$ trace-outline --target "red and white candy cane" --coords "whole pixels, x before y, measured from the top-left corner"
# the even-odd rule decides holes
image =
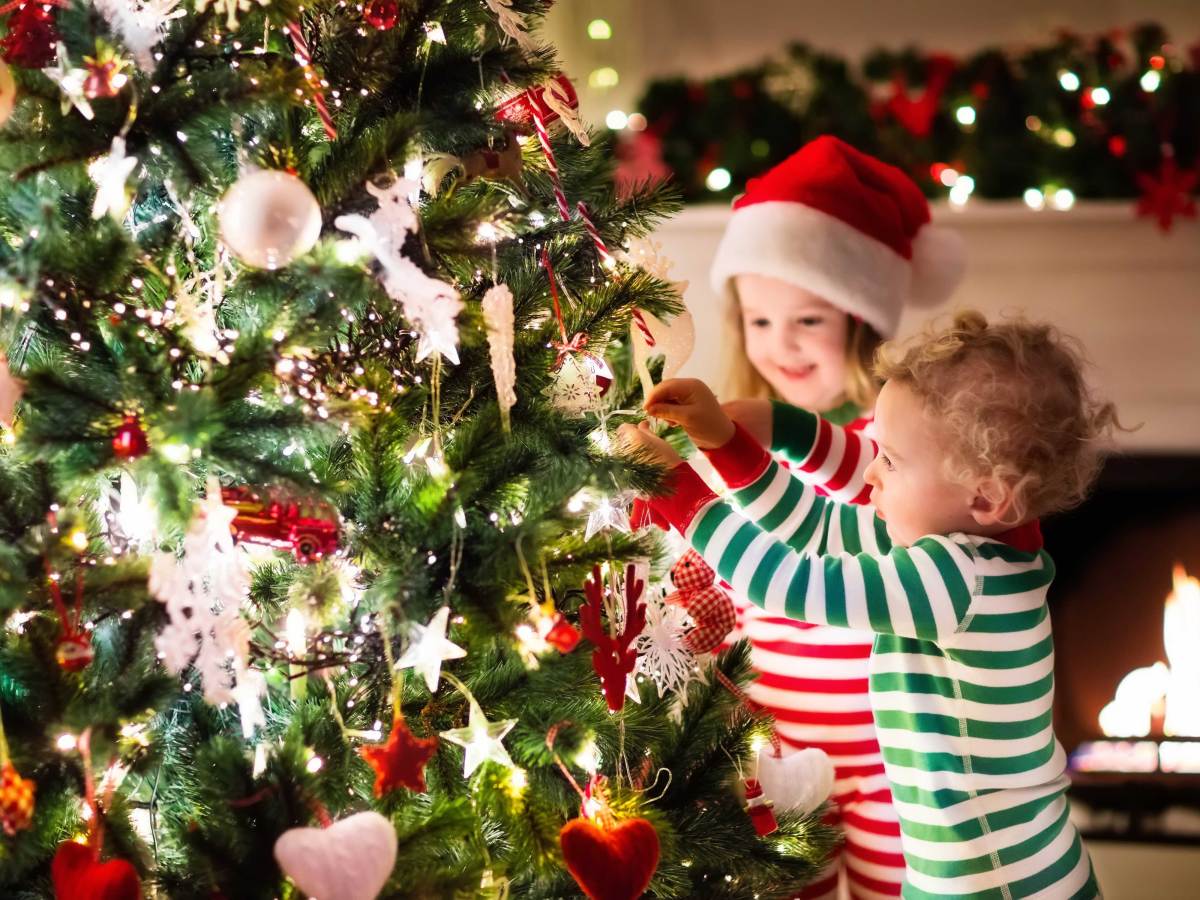
[[[313,102],[329,139],[334,141],[337,137],[337,132],[325,101],[320,78],[312,65],[311,53],[298,24],[293,20],[284,25],[295,50],[294,57],[304,71],[306,81],[309,83]]]
[[[538,103],[530,101],[528,106],[533,119],[536,134],[547,162],[548,169],[551,179],[560,216],[564,222],[570,222],[570,212],[568,202],[563,189],[546,122]]]
[[[607,268],[613,268],[617,262],[609,251],[591,217],[585,201],[578,201],[577,209],[588,233],[592,239],[602,263]]]

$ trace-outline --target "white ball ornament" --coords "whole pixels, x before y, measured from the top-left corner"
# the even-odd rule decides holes
[[[274,269],[284,266],[313,247],[319,236],[322,223],[320,207],[310,189],[296,176],[280,170],[260,170],[244,176],[232,185],[220,201],[217,212],[222,240],[242,263],[257,268]]]
[[[6,123],[14,109],[16,98],[16,84],[10,68],[6,63],[0,60],[0,125]]]

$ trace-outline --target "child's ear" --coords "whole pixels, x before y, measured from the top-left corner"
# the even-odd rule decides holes
[[[1013,511],[1014,499],[1014,491],[1009,483],[1001,479],[988,478],[982,480],[977,484],[970,503],[970,512],[976,523],[982,526],[1012,525],[1010,518]]]

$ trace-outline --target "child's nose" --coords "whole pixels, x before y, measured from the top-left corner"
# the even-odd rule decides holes
[[[863,473],[864,481],[873,488],[878,488],[880,484],[878,476],[878,469],[879,461],[877,456],[868,466]]]

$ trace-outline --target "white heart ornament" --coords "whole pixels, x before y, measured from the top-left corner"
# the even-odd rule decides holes
[[[762,786],[764,797],[773,802],[776,811],[800,815],[807,815],[819,807],[831,793],[835,777],[834,768],[826,753],[818,748],[808,748],[780,757],[775,756],[769,745],[760,750],[758,758],[757,779]]]
[[[281,835],[274,845],[274,855],[282,870],[303,892],[316,900],[374,900],[387,882],[393,870],[397,851],[397,838],[391,823],[379,813],[369,811],[352,815],[325,828],[293,828]]]

